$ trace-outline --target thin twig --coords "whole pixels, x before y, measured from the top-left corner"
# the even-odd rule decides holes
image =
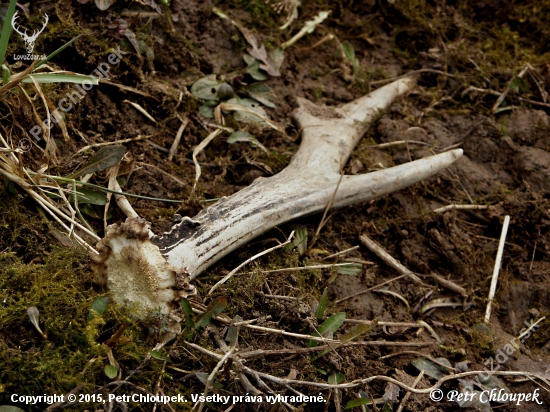
[[[285,242],[275,246],[271,248],[261,252],[253,256],[242,263],[233,270],[213,286],[208,293],[209,295],[216,289],[223,284],[228,280],[243,267],[249,263],[266,254],[283,247],[290,243],[294,235],[294,231],[292,231],[289,237]]]
[[[418,284],[423,286],[427,286],[422,282],[420,278],[394,258],[390,255],[379,245],[365,234],[359,236],[362,243],[390,266],[400,273],[407,276],[414,282]]]
[[[449,210],[482,210],[489,209],[489,205],[468,205],[452,204],[433,210],[434,213],[440,213],[445,212]]]
[[[510,216],[506,215],[504,219],[501,235],[498,248],[497,255],[493,272],[490,288],[484,322],[488,323],[490,319],[492,303],[495,295],[498,278],[505,242],[507,232],[510,220]]]
[[[330,259],[347,253],[356,250],[361,246],[357,245],[339,252],[335,253],[320,259],[322,261]]]
[[[352,264],[348,262],[346,263],[323,264],[318,265],[314,265],[299,267],[287,268],[268,270],[259,270],[263,273],[277,273],[297,271],[304,270],[313,270],[318,269],[331,268],[345,266],[349,266]],[[252,274],[255,272],[246,272],[242,274]]]
[[[398,407],[397,412],[402,412],[407,402],[411,395],[411,392],[407,392],[404,396]],[[419,374],[416,378],[412,385],[413,388],[415,388],[425,374],[425,370],[423,369],[422,369]]]

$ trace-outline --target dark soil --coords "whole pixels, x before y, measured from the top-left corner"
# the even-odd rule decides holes
[[[417,70],[418,87],[379,118],[358,145],[344,171],[348,174],[364,173],[427,156],[452,147],[463,147],[464,157],[436,177],[370,203],[334,211],[319,236],[312,255],[300,255],[297,249],[266,255],[220,289],[214,297],[228,296],[227,316],[259,320],[258,325],[311,335],[319,325],[313,311],[326,287],[329,301],[325,318],[342,311],[348,319],[429,323],[443,343],[438,344],[427,328],[379,325],[355,341],[383,341],[388,343],[340,348],[314,361],[310,355],[289,353],[248,359],[247,367],[279,377],[318,382],[350,381],[381,375],[412,385],[419,372],[410,362],[427,355],[473,371],[492,367],[501,371],[524,371],[550,378],[550,319],[543,320],[511,354],[504,348],[529,325],[550,314],[550,105],[547,98],[550,87],[550,2],[378,0],[317,2],[303,0],[298,17],[285,32],[278,29],[285,19],[263,0],[171,1],[172,32],[165,16],[150,17],[152,1],[118,1],[102,12],[91,2],[41,0],[30,5],[30,15],[50,14],[50,25],[37,42],[36,50],[51,52],[76,35],[83,36],[49,63],[52,68],[89,75],[115,47],[126,51],[119,64],[110,68],[111,84],[101,83],[67,114],[68,141],[56,125],[51,132],[57,148],[47,152],[44,139],[20,156],[25,166],[36,171],[46,164],[50,175],[67,176],[85,162],[98,147],[77,153],[86,146],[149,135],[129,143],[119,172],[124,191],[150,197],[181,200],[181,205],[130,198],[133,207],[159,233],[169,229],[174,214],[193,216],[215,199],[233,194],[257,179],[283,170],[299,146],[299,133],[289,120],[298,96],[329,107],[354,100],[394,77]],[[48,404],[27,405],[13,402],[12,395],[69,394],[120,394],[148,393],[186,396],[203,393],[206,379],[218,362],[179,341],[166,345],[167,361],[152,359],[142,364],[157,341],[111,302],[105,314],[88,321],[88,312],[94,300],[108,292],[93,283],[89,259],[21,189],[6,180],[0,196],[0,405],[13,405],[28,410],[44,410]],[[217,6],[252,32],[271,52],[322,10],[332,10],[327,21],[286,50],[280,76],[264,81],[274,92],[276,109],[265,108],[270,118],[286,126],[286,134],[226,117],[228,126],[252,133],[268,150],[269,154],[246,142],[229,143],[218,137],[199,155],[202,171],[197,194],[191,196],[195,173],[191,152],[214,128],[197,112],[202,103],[188,92],[192,84],[209,74],[224,77],[238,93],[251,81],[242,57],[249,45],[235,26],[211,12]],[[47,116],[42,99],[27,84],[32,103],[17,89],[2,97],[2,134],[15,148],[39,119]],[[311,240],[322,216],[311,216],[273,230],[222,260],[198,279],[197,286],[202,293],[244,260],[286,238],[294,227],[305,227]],[[324,394],[327,404],[292,404],[300,410],[341,410],[362,392],[379,400],[389,388],[381,379],[349,389],[329,390],[292,384],[284,387],[263,379],[278,394]],[[408,268],[423,277],[424,287],[403,278],[386,286],[394,295],[371,291],[336,305],[338,300],[399,275],[359,242],[364,232]],[[544,411],[550,404],[548,385],[519,377],[499,377],[512,393],[538,393],[541,404],[526,402],[521,405],[490,403],[500,411]],[[240,351],[305,348],[308,341],[242,328],[239,339]],[[363,263],[360,274],[339,274],[330,269],[264,274],[261,270],[311,265],[327,255],[360,245],[358,249],[323,264],[351,258]],[[511,216],[490,325],[481,329],[504,216]],[[173,410],[168,406],[120,401],[106,406],[94,401],[70,406],[67,410]],[[432,402],[426,394],[411,394],[403,411],[459,411],[456,402]],[[225,365],[216,377],[217,385],[210,393],[245,395],[248,391]],[[216,321],[191,341],[212,351],[219,348],[213,335],[225,333],[224,324]],[[318,43],[329,33],[353,46],[358,63],[354,71],[334,39]],[[74,85],[44,85],[45,98],[54,106]],[[103,208],[92,206],[86,219],[99,235],[103,235]],[[288,406],[238,402],[233,410],[288,410]],[[36,305],[47,340],[42,339],[27,317],[26,308]],[[434,282],[433,272],[465,288],[467,298]],[[168,152],[184,117],[189,119],[176,154],[169,162]],[[432,211],[448,204],[477,204],[488,209]],[[498,97],[482,89],[501,93],[509,86],[510,91],[496,112],[491,109]],[[7,56],[24,51],[19,36],[13,35]],[[120,374],[112,381],[103,371],[115,358]],[[123,31],[121,17],[141,47],[139,55]],[[108,224],[120,222],[126,217],[112,204]],[[104,171],[95,174],[90,181],[106,188],[109,178]],[[422,306],[445,300],[458,305],[423,311]],[[127,328],[121,339],[109,346],[104,344],[123,324]],[[378,410],[396,410],[406,391],[401,390],[398,399]],[[372,145],[410,139],[409,144],[380,148]],[[460,388],[456,379],[442,384],[444,393]],[[425,375],[416,387],[429,388],[436,380]],[[140,104],[156,121],[149,120],[127,101]],[[355,325],[346,323],[334,335],[340,338]],[[515,79],[527,63],[533,68],[522,79]],[[190,402],[171,405],[176,410],[191,410]],[[229,405],[206,405],[213,410],[228,410]],[[267,394],[261,382],[251,380],[251,385]],[[398,347],[399,342],[418,343],[419,347]],[[264,295],[288,296],[292,299],[273,299]],[[410,312],[395,293],[410,303]],[[123,13],[140,9],[144,15]]]

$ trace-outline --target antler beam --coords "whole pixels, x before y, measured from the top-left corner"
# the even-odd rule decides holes
[[[369,127],[372,121],[398,97],[411,89],[414,84],[413,78],[403,78],[339,108],[319,107],[304,99],[299,99],[299,107],[292,115],[302,131],[302,141],[298,151],[284,170],[275,176],[257,179],[248,187],[201,211],[194,219],[184,218],[173,226],[170,232],[158,237],[149,230],[149,224],[140,218],[128,218],[124,224],[109,226],[104,239],[97,245],[100,252],[96,273],[108,286],[117,303],[134,308],[136,316],[144,319],[154,308],[168,315],[185,292],[180,273],[188,273],[192,279],[227,254],[264,232],[287,221],[324,210],[333,195],[339,181],[341,167],[346,163],[353,149]],[[334,200],[334,207],[342,207],[380,197],[406,187],[429,177],[456,161],[463,153],[458,149],[365,175],[343,177]]]

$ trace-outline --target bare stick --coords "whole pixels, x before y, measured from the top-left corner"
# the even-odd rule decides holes
[[[379,245],[365,234],[360,236],[361,242],[374,253],[391,267],[403,275],[407,276],[414,282],[423,286],[427,286],[421,281],[422,280],[411,271],[390,255]]]
[[[180,142],[184,131],[189,122],[189,120],[187,117],[183,119],[179,129],[177,133],[173,143],[169,151],[169,153],[168,160],[171,161],[175,155]]]
[[[208,377],[203,394],[205,398],[209,390],[212,386],[216,375],[223,364],[232,354],[235,349],[236,348],[231,348],[219,361]],[[201,402],[199,407],[198,412],[200,412],[204,409],[205,402]],[[193,408],[193,409],[196,407],[196,403]]]
[[[402,412],[407,402],[411,395],[411,392],[407,392],[404,396],[398,407],[397,412]],[[415,388],[425,374],[425,370],[423,369],[422,369],[412,385],[413,388]]]
[[[482,210],[489,209],[489,205],[468,205],[452,204],[433,210],[434,213],[441,213],[450,210]]]
[[[488,323],[490,319],[492,303],[495,295],[498,278],[505,242],[507,232],[510,220],[510,216],[506,215],[504,220],[495,263],[488,299],[484,322]]]
[[[326,264],[314,265],[299,267],[287,268],[268,270],[261,270],[262,273],[277,273],[297,271],[304,270],[313,270],[318,269],[331,268],[351,265],[351,263],[342,263]],[[247,272],[244,274],[251,274],[255,272]]]
[[[363,294],[367,293],[392,282],[403,278],[409,276],[408,274],[404,274],[396,277],[377,285],[367,289],[361,291],[351,295],[345,297],[335,301],[336,304],[340,303],[344,301]]]
[[[228,280],[244,266],[260,257],[273,251],[281,248],[289,244],[294,236],[294,231],[292,231],[289,237],[285,242],[275,246],[271,248],[261,252],[253,256],[242,263],[233,270],[213,286],[208,293],[209,295],[216,289],[223,284]]]
[[[468,295],[465,289],[451,281],[448,280],[434,273],[431,274],[431,275],[433,279],[437,282],[442,286],[450,290],[454,291],[458,293],[463,297],[467,297]]]
[[[360,246],[358,245],[333,254],[332,254],[323,258],[321,258],[322,261],[330,259],[347,253],[351,251],[359,249]]]

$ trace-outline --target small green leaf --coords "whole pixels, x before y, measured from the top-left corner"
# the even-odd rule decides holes
[[[295,230],[295,239],[289,244],[282,249],[286,252],[291,250],[295,247],[297,247],[300,255],[304,255],[307,251],[307,241],[308,237],[307,232],[307,228],[304,226],[298,226]]]
[[[373,403],[367,398],[359,398],[349,401],[345,406],[344,411],[370,404]]]
[[[211,75],[207,76],[200,79],[191,86],[190,92],[196,97],[203,100],[219,100],[218,95],[218,90],[222,83],[216,80],[216,74]]]
[[[361,274],[362,272],[362,265],[359,263],[350,263],[349,265],[339,266],[338,269],[338,273],[343,275],[347,275],[356,276]]]
[[[321,297],[320,302],[315,313],[317,321],[319,322],[323,319],[326,308],[328,301],[328,288],[325,288]]]
[[[252,135],[250,133],[243,131],[239,131],[232,133],[227,139],[227,143],[232,144],[238,142],[249,142],[253,144],[259,144],[258,140]]]
[[[92,76],[88,76],[77,74],[51,73],[36,73],[30,75],[22,80],[22,83],[33,83],[32,78],[38,83],[42,84],[55,83],[70,83],[83,84],[87,82],[93,85],[98,85],[99,83],[97,78]]]
[[[117,376],[118,372],[116,367],[112,365],[109,364],[104,367],[104,371],[105,375],[111,379],[113,379]]]
[[[252,98],[256,100],[266,106],[272,108],[276,107],[273,102],[275,97],[274,93],[270,87],[262,83],[254,83],[245,89],[246,93]]]
[[[193,312],[189,302],[186,298],[182,298],[181,302],[181,306],[184,314],[185,328],[184,332],[184,336],[186,340],[191,340],[194,334],[195,326],[193,319]]]
[[[199,329],[204,328],[209,324],[212,318],[217,316],[224,310],[228,303],[227,298],[225,297],[219,297],[211,302],[208,306],[205,312],[196,319],[195,324],[195,329]]]
[[[109,296],[104,296],[97,298],[92,304],[89,313],[88,318],[88,322],[92,320],[96,315],[100,316],[104,314],[107,308],[109,300]]]
[[[344,323],[346,316],[346,312],[340,312],[328,318],[317,330],[316,335],[321,336],[325,336],[329,333],[335,333],[340,326]],[[309,340],[308,347],[314,347],[318,345],[318,341]]]
[[[260,67],[260,62],[248,54],[244,54],[243,57],[248,66],[246,69],[246,72],[251,75],[252,78],[257,81],[264,81],[269,79],[269,75],[264,71]]]
[[[90,204],[102,206],[107,204],[107,199],[105,195],[99,192],[92,190],[80,188],[81,189],[77,189],[77,199],[79,204]],[[71,197],[71,201],[74,202],[74,193]]]
[[[79,169],[68,177],[71,178],[75,178],[107,169],[114,166],[120,162],[126,152],[125,146],[111,145],[102,148],[95,154]]]
[[[200,115],[204,116],[203,117],[211,119],[214,118],[214,110],[218,104],[220,102],[216,101],[207,101],[202,105],[200,106],[198,110]]]
[[[9,69],[6,65],[2,65],[2,76],[3,84],[5,85],[9,82],[11,78],[11,74]]]
[[[345,380],[345,378],[343,374],[339,372],[333,372],[333,373],[329,375],[327,382],[332,385],[337,385],[343,383]]]
[[[350,41],[345,41],[341,44],[344,51],[344,53],[347,59],[351,62],[353,62],[355,59],[355,52],[353,46],[348,42]]]
[[[284,52],[281,48],[277,48],[270,53],[271,54],[271,58],[274,64],[275,70],[279,71],[281,67],[284,60]]]
[[[385,402],[382,407],[381,412],[393,412],[392,402],[388,400],[388,401]]]
[[[442,366],[435,363],[428,359],[424,358],[420,358],[412,361],[411,364],[416,367],[419,371],[424,370],[425,374],[437,380],[441,379],[449,370]],[[442,363],[440,364],[451,366],[450,362],[444,358],[436,358],[437,362]]]
[[[155,359],[163,361],[169,358],[166,352],[161,349],[159,350],[155,350],[151,351],[151,357]]]
[[[512,91],[517,92],[529,92],[530,89],[529,84],[527,81],[520,77],[515,77],[514,79],[509,82],[508,86]]]

